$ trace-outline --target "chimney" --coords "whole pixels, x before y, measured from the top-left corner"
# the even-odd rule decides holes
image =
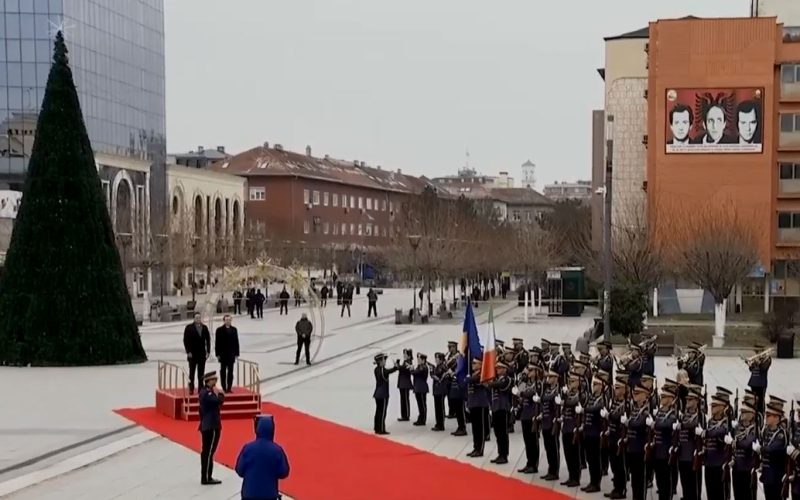
[[[359,162],[358,160],[354,160],[353,163],[354,166],[357,167],[359,166]]]
[[[360,164],[361,167],[365,167],[366,166],[365,162],[361,161]]]
[[[306,156],[311,157],[312,155],[312,150],[310,145],[307,145],[306,148]]]
[[[325,153],[324,158],[326,161],[330,159],[330,157],[327,153],[326,155]]]
[[[399,167],[397,170],[397,174],[402,174],[402,171]]]
[[[216,148],[219,153],[225,153],[225,147],[223,146],[217,146],[217,148]]]
[[[201,144],[197,149],[198,153],[203,153],[204,149],[204,148]]]
[[[283,146],[281,144],[277,144],[277,142],[274,146],[274,149],[278,151],[283,151]]]
[[[263,144],[263,148],[265,149],[269,149],[269,142],[265,141]]]
[[[377,165],[377,170],[382,170],[382,169],[381,165]]]

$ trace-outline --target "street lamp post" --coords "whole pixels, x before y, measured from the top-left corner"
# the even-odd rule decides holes
[[[604,243],[603,246],[603,258],[605,279],[603,307],[603,318],[604,338],[609,341],[611,337],[610,316],[610,300],[612,281],[612,202],[612,182],[613,160],[614,132],[614,115],[607,115],[606,147],[605,184],[602,190],[604,205],[603,234]]]
[[[196,278],[195,259],[196,249],[199,238],[200,237],[194,236],[192,240],[192,277],[191,281],[192,297],[192,302],[196,304]]]
[[[164,247],[168,240],[168,235],[164,234],[156,234],[155,237],[158,241],[159,248],[160,288],[160,305],[163,306],[164,302],[164,283],[165,279],[164,272],[164,266],[165,262]]]
[[[412,282],[413,294],[413,311],[412,315],[416,313],[417,306],[416,297],[416,284],[415,273],[417,265],[417,261],[416,256],[418,247],[421,239],[421,235],[409,235],[408,238],[409,244],[411,245],[413,252]]]

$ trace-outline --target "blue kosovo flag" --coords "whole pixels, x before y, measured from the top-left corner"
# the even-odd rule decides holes
[[[460,350],[462,356],[458,358],[458,362],[456,370],[456,378],[459,382],[463,382],[468,375],[470,370],[471,360],[475,358],[482,359],[483,353],[483,349],[480,343],[478,331],[473,309],[471,302],[468,302],[464,320]]]

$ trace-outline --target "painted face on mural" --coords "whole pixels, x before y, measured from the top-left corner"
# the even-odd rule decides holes
[[[705,121],[706,130],[708,135],[712,142],[717,143],[723,138],[726,126],[725,114],[721,108],[717,106],[713,106],[708,111]]]
[[[757,130],[757,115],[755,109],[748,112],[744,112],[740,111],[738,114],[738,129],[741,142],[751,143],[753,140]]]
[[[685,141],[688,137],[691,127],[691,119],[689,110],[673,113],[671,127],[672,134],[675,140],[681,142]]]

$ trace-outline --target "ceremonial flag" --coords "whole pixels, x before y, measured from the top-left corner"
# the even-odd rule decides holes
[[[472,358],[482,358],[482,350],[479,338],[478,331],[471,302],[467,302],[461,340],[460,351],[462,355],[457,359],[456,378],[460,383],[469,375]]]
[[[493,315],[493,310],[490,306],[485,346],[482,359],[481,376],[481,382],[485,382],[495,378],[496,353],[495,341],[496,337]]]

